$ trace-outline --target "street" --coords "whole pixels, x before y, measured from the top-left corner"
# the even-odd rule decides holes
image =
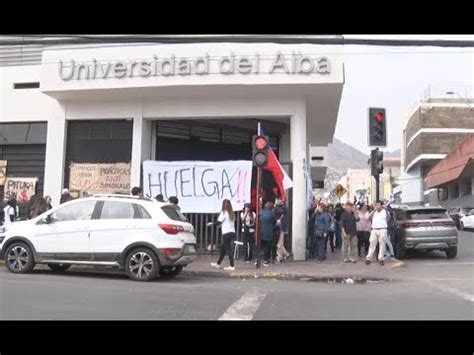
[[[191,275],[184,273],[175,279],[157,279],[150,283],[132,282],[125,276],[112,271],[97,271],[90,273],[72,270],[65,274],[59,275],[42,268],[26,275],[10,274],[2,264],[0,270],[0,319],[5,320],[116,320],[120,319],[147,320],[225,320],[229,319],[262,320],[474,320],[474,232],[459,232],[459,256],[453,260],[447,260],[444,253],[437,252],[420,254],[406,260],[406,267],[398,269],[392,274],[388,282],[357,284],[296,281],[283,281],[272,279],[242,279],[214,278]]]

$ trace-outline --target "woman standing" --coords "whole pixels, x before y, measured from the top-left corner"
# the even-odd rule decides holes
[[[329,241],[332,253],[333,252],[335,251],[335,239],[336,223],[334,210],[334,206],[332,204],[328,206],[327,211],[328,214],[330,218],[330,226],[328,230],[326,241],[326,251],[327,249],[327,245]]]
[[[263,266],[269,266],[270,263],[272,242],[273,240],[274,228],[278,222],[275,214],[273,210],[274,205],[273,202],[267,202],[261,214],[261,245],[264,259]]]
[[[230,200],[224,199],[222,204],[222,208],[216,223],[211,222],[207,225],[220,224],[222,229],[222,243],[220,249],[220,255],[217,263],[211,263],[211,266],[219,268],[223,260],[226,253],[227,253],[230,262],[230,266],[223,269],[232,271],[235,270],[234,263],[232,248],[232,244],[235,239],[236,235],[235,230],[235,214],[232,207]]]
[[[363,247],[365,257],[368,253],[370,243],[369,241],[371,229],[371,223],[369,218],[370,214],[366,205],[362,205],[356,212],[357,218],[356,220],[358,245],[358,256],[361,257],[361,251]]]
[[[9,230],[8,229],[16,220],[16,199],[12,199],[8,200],[6,205],[4,209],[4,225],[5,229]]]
[[[245,257],[245,262],[250,262],[252,259],[252,253],[254,241],[255,228],[255,224],[256,214],[251,209],[251,204],[245,204],[244,209],[240,216],[242,223],[243,241],[244,245]]]

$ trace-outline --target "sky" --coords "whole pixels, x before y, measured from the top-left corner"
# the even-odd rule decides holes
[[[431,85],[433,96],[437,93],[446,97],[445,91],[454,91],[463,96],[473,97],[474,86],[474,48],[451,48],[426,46],[422,47],[400,47],[345,45],[344,53],[345,82],[340,105],[335,135],[340,140],[366,153],[372,149],[367,146],[368,107],[375,107],[386,108],[386,113],[388,136],[388,145],[385,151],[393,151],[401,148],[403,127],[408,115],[419,101],[423,99],[425,90]],[[432,36],[410,36],[410,39],[416,38],[437,39],[449,39],[474,40],[474,36],[450,36],[434,35]],[[348,37],[379,38],[382,36],[369,35],[371,36],[344,36]],[[404,38],[407,36],[383,36],[383,38]]]

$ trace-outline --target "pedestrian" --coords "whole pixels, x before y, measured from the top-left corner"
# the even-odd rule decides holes
[[[375,209],[370,213],[371,227],[370,242],[369,251],[365,262],[368,266],[372,261],[377,244],[379,245],[378,261],[382,265],[384,265],[384,258],[386,245],[387,233],[387,223],[389,216],[383,205],[383,202],[379,200],[376,203]]]
[[[174,206],[179,210],[180,210],[180,207],[178,205],[179,201],[177,197],[175,196],[170,196],[168,200],[168,203]]]
[[[326,210],[326,206],[324,203],[320,203],[317,207],[314,219],[313,238],[313,254],[317,254],[317,262],[321,262],[326,260],[326,250],[325,243],[327,235],[330,225],[330,218]]]
[[[3,226],[4,226],[6,230],[17,220],[16,205],[16,199],[13,198],[8,200],[6,205],[3,210],[4,212],[4,222]]]
[[[331,249],[332,252],[336,251],[335,250],[335,239],[336,223],[334,210],[334,206],[331,204],[327,206],[327,211],[330,218],[330,226],[327,234],[326,241],[325,249],[327,250],[327,246],[329,242]]]
[[[64,190],[63,188],[62,194],[60,200],[60,204],[62,204],[69,201],[73,199],[71,195],[70,194],[69,190],[66,187]]]
[[[370,214],[366,205],[361,205],[356,214],[357,216],[357,228],[358,250],[358,256],[361,257],[361,250],[364,250],[364,256],[367,256],[370,242],[369,241],[371,229],[371,223],[369,218]]]
[[[30,215],[30,218],[34,218],[38,216],[47,211],[48,211],[48,204],[45,198],[41,198],[43,199],[38,199],[32,207]]]
[[[34,207],[38,202],[41,198],[42,197],[38,194],[34,194],[30,199],[27,204],[27,219],[31,219],[31,213]]]
[[[142,188],[136,186],[131,189],[131,195],[134,196],[138,196],[140,198],[144,197],[143,196],[143,192]]]
[[[52,200],[51,196],[48,195],[44,197],[45,203],[46,201],[47,210],[53,209],[52,208]]]
[[[341,224],[340,222],[341,216],[344,211],[344,210],[341,203],[337,203],[335,209],[335,218],[336,222],[335,225],[336,229],[335,234],[335,248],[337,249],[341,249],[342,245],[342,237]]]
[[[277,254],[276,261],[279,262],[286,260],[292,255],[286,250],[284,243],[289,230],[289,210],[285,200],[281,199],[276,199],[276,206],[274,211],[276,216],[281,222],[279,230],[279,236],[277,244]]]
[[[159,194],[155,196],[155,199],[159,202],[165,202],[164,198],[162,194]]]
[[[269,266],[271,259],[271,250],[273,238],[274,230],[278,223],[276,216],[273,210],[274,206],[273,202],[266,202],[265,206],[261,213],[261,238],[261,246],[263,254],[263,266]]]
[[[387,232],[388,233],[387,238],[387,243],[388,249],[390,254],[388,255],[392,258],[396,256],[397,251],[397,246],[395,233],[396,227],[396,219],[395,212],[391,205],[391,203],[389,203],[386,210],[389,215],[388,225]]]
[[[249,263],[252,259],[253,253],[253,246],[255,242],[254,238],[255,234],[255,226],[256,214],[251,209],[251,204],[244,204],[244,210],[241,212],[240,219],[241,217],[242,227],[243,243],[245,255],[244,261]]]
[[[357,241],[357,236],[356,219],[354,215],[354,210],[352,202],[346,202],[345,210],[341,214],[340,220],[342,237],[343,241],[343,262],[349,262],[356,263]]]
[[[211,222],[207,225],[220,224],[222,229],[222,243],[220,249],[220,254],[217,263],[211,263],[211,267],[212,266],[219,269],[222,262],[226,253],[229,258],[230,266],[223,269],[226,270],[233,271],[235,270],[232,245],[234,241],[236,236],[235,229],[235,214],[232,207],[230,200],[224,199],[222,204],[222,208],[220,213],[216,222]]]

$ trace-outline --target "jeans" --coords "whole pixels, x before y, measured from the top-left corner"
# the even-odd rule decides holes
[[[361,251],[363,247],[366,256],[368,253],[370,242],[369,240],[370,236],[370,232],[366,231],[359,231],[357,232],[358,246],[358,255],[361,256]]]
[[[220,249],[220,253],[219,258],[217,262],[219,266],[222,262],[226,253],[227,253],[230,262],[230,266],[234,267],[234,261],[232,244],[235,239],[236,235],[235,233],[227,233],[223,235],[222,236],[222,243]]]
[[[335,234],[336,238],[336,242],[335,245],[337,249],[340,249],[342,246],[342,242],[341,229],[339,221],[336,221],[335,226],[336,226],[336,230]]]
[[[245,255],[244,260],[247,261],[251,261],[254,248],[254,244],[255,242],[254,237],[254,233],[249,232],[249,229],[245,227],[244,229],[243,238],[243,247]]]
[[[265,263],[269,263],[270,261],[270,256],[272,245],[272,241],[261,240],[261,246],[263,254],[263,260]]]
[[[335,248],[335,233],[333,232],[328,232],[325,242],[325,250],[327,250],[327,245],[329,241],[331,249],[333,252]]]
[[[316,241],[317,249],[318,260],[320,260],[321,261],[326,259],[326,258],[325,237],[316,237]]]

